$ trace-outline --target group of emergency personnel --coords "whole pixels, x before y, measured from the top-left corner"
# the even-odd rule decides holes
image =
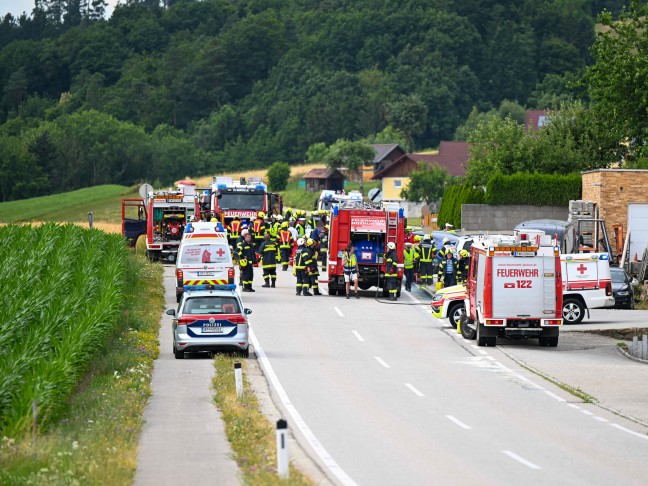
[[[263,271],[264,287],[276,287],[277,265],[281,264],[283,272],[288,270],[294,243],[298,242],[294,261],[298,295],[320,295],[318,284],[318,259],[321,259],[323,268],[327,263],[329,226],[326,215],[321,212],[314,212],[307,217],[306,213],[288,208],[284,215],[278,214],[267,215],[261,211],[257,213],[256,218],[248,223],[242,222],[238,216],[234,217],[227,227],[228,239],[235,260],[237,260],[240,268],[240,280],[243,292],[255,292],[253,285],[254,266],[260,265]],[[325,224],[317,228],[317,215],[320,222]],[[310,238],[305,236],[310,230]],[[308,290],[313,289],[313,294]]]
[[[288,270],[292,253],[296,242],[293,272],[296,278],[296,295],[312,296],[321,294],[318,283],[319,272],[318,261],[325,268],[328,261],[329,228],[327,211],[315,211],[308,215],[303,211],[287,208],[284,215],[278,214],[267,215],[260,211],[248,225],[236,215],[227,227],[229,243],[239,264],[241,281],[244,292],[255,292],[252,287],[254,266],[260,265],[263,271],[264,287],[276,287],[277,265],[281,264],[283,272]],[[412,227],[405,228],[403,258],[405,290],[411,291],[416,274],[420,274],[420,284],[426,286],[447,287],[465,283],[469,272],[470,258],[468,251],[461,250],[457,259],[448,237],[444,238],[441,247],[437,248],[433,238],[428,234],[421,236],[413,234]],[[390,301],[397,300],[398,279],[397,270],[398,260],[395,243],[388,242],[385,254],[385,279]],[[350,298],[351,283],[354,284],[355,297],[358,298],[357,267],[353,246],[344,251],[347,258],[343,258],[346,286],[346,297]]]

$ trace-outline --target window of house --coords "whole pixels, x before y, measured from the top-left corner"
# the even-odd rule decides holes
[[[401,188],[402,186],[402,180],[398,179],[394,179],[396,180],[393,180],[393,187],[396,188]]]

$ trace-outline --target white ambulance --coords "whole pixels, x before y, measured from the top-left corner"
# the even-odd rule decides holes
[[[563,319],[566,324],[576,324],[582,321],[587,310],[589,318],[589,309],[613,307],[615,303],[612,288],[608,253],[582,253],[580,254],[561,254],[561,261],[563,280]]]
[[[234,285],[234,266],[226,232],[219,222],[193,222],[186,225],[181,244],[179,248],[176,266],[176,296],[179,303],[186,286],[191,286],[192,289],[208,288],[208,286],[225,285]]]

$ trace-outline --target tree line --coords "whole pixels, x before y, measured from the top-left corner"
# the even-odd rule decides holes
[[[487,113],[509,102],[524,108],[553,108],[579,91],[567,83],[580,77],[593,60],[589,50],[594,41],[596,15],[605,7],[615,16],[623,2],[584,0],[458,1],[294,0],[128,0],[106,18],[104,0],[36,0],[31,15],[3,16],[0,29],[0,199],[5,200],[78,188],[104,182],[128,184],[143,180],[166,183],[183,176],[240,168],[265,167],[278,160],[294,163],[303,161],[308,147],[320,143],[330,146],[339,140],[371,139],[386,133],[397,134],[409,150],[430,147],[457,135],[472,113]]]

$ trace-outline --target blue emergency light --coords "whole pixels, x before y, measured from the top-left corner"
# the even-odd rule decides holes
[[[228,185],[220,183],[222,184],[218,184],[217,187],[219,189],[226,189]]]
[[[224,227],[223,227],[221,222],[218,222],[215,228],[216,231],[219,232],[223,232],[225,231]]]
[[[336,205],[334,206],[333,207],[333,214],[334,216],[338,216],[339,208],[340,207]]]
[[[256,189],[263,190],[265,189],[265,186],[261,184],[257,184],[256,187]]]
[[[404,208],[400,207],[398,213],[400,218],[404,218]]]
[[[199,285],[184,285],[183,288],[185,291],[208,290],[236,290],[236,284],[221,284],[217,285],[213,284],[201,284]]]
[[[599,257],[600,260],[609,260],[609,255],[606,253],[602,254]]]

